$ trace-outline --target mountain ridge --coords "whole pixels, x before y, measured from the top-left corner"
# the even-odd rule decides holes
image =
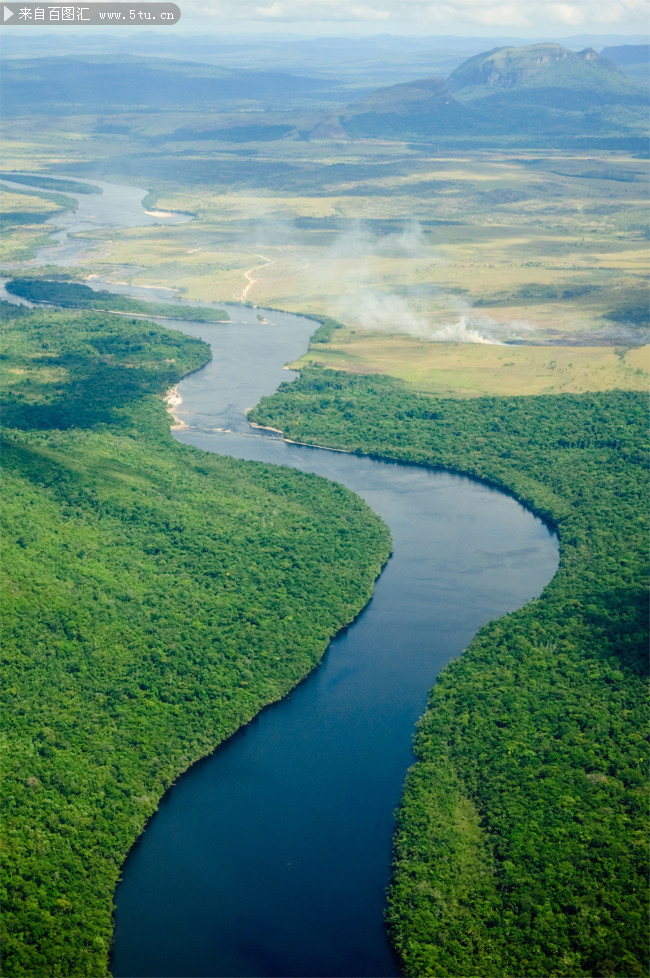
[[[455,69],[447,79],[425,79],[379,89],[345,108],[339,116],[342,129],[348,136],[417,139],[421,137],[532,137],[547,138],[637,139],[647,134],[647,94],[616,65],[589,48],[577,53],[551,43],[519,47],[499,47],[472,57]]]

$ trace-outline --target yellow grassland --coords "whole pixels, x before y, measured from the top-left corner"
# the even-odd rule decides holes
[[[402,146],[316,142],[306,145],[290,140],[258,145],[258,157],[323,166],[323,184],[312,191],[229,190],[184,186],[159,190],[147,206],[192,213],[196,217],[187,224],[134,228],[96,236],[97,248],[86,262],[97,273],[139,285],[173,286],[185,298],[221,301],[244,299],[258,305],[332,316],[356,332],[336,331],[331,344],[311,352],[325,363],[355,370],[388,371],[425,389],[463,396],[481,393],[535,393],[647,386],[647,349],[619,354],[616,335],[604,347],[611,312],[643,304],[647,279],[647,162],[620,154],[505,153],[417,155]],[[525,340],[527,346],[430,343],[397,333],[363,331],[367,295],[396,297],[410,315],[434,329],[468,313],[489,338]],[[38,120],[19,132],[9,146],[10,165],[18,169],[45,169],[53,163],[90,159],[97,148],[84,139],[83,120],[76,119],[76,128],[63,118],[44,127]],[[374,163],[359,178],[339,177],[326,167],[343,162]],[[107,137],[96,137],[117,160],[126,147]],[[28,229],[16,232],[28,241]],[[391,152],[401,165],[392,167]]]
[[[341,339],[324,348],[315,348],[293,365],[298,368],[310,362],[355,373],[386,373],[404,380],[418,389],[444,396],[463,397],[498,395],[577,393],[613,389],[647,390],[650,383],[650,346],[631,348],[596,347],[484,345],[465,343],[433,343],[399,335],[381,336],[340,330],[335,335]]]
[[[219,194],[195,189],[159,195],[156,204],[163,209],[191,211],[196,221],[170,229],[145,228],[118,234],[104,252],[105,264],[131,264],[133,281],[140,284],[175,283],[188,297],[227,300],[240,296],[249,281],[245,276],[260,252],[273,262],[260,271],[246,298],[254,303],[303,308],[329,315],[341,315],[341,298],[368,289],[398,292],[416,314],[435,321],[446,301],[460,299],[468,307],[476,306],[497,323],[525,322],[527,339],[547,340],[603,327],[601,317],[642,289],[647,271],[645,162],[618,156],[605,161],[608,169],[624,179],[581,177],[579,168],[604,167],[602,159],[577,161],[557,155],[537,170],[507,157],[475,160],[437,158],[416,173],[391,175],[390,166],[378,163],[376,178],[338,183],[334,193],[295,196],[268,192]],[[400,226],[420,236],[410,251],[396,242]],[[368,220],[392,222],[393,244],[389,232],[367,231]]]
[[[24,213],[54,213],[62,209],[54,200],[18,192],[18,193],[7,192],[0,189],[0,211],[9,216],[13,213],[21,212]]]

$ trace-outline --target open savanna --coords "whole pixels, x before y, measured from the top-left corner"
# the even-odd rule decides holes
[[[13,226],[9,232],[0,231],[0,261],[25,261],[34,257],[37,248],[49,244],[49,238],[40,225]]]
[[[489,340],[544,345],[544,352],[513,355],[516,367],[500,368],[493,386],[509,371],[512,391],[530,391],[535,358],[542,371],[534,389],[569,390],[640,384],[639,375],[623,367],[613,348],[640,345],[647,340],[647,162],[623,152],[596,151],[571,153],[558,150],[434,150],[399,142],[313,138],[305,113],[277,115],[273,126],[289,128],[280,138],[242,139],[240,133],[263,126],[259,113],[206,115],[203,120],[177,113],[112,113],[109,126],[100,116],[62,116],[36,127],[32,121],[11,120],[13,166],[135,184],[148,190],[147,207],[193,214],[190,223],[93,233],[96,246],[84,260],[90,272],[130,284],[172,287],[187,299],[248,302],[339,319],[356,332],[353,370],[374,370],[378,358],[399,364],[400,375],[460,392],[483,389],[477,377],[489,375],[495,353],[466,342],[451,356],[421,343],[405,343],[403,333],[440,340],[467,339],[463,326]],[[569,360],[548,353],[548,347],[610,347],[606,368],[589,367],[585,351]],[[340,330],[318,352],[348,370],[353,350]],[[547,358],[564,363],[564,376],[542,367]]]
[[[42,194],[37,195],[29,193],[25,193],[5,186],[0,188],[0,211],[9,223],[15,221],[18,215],[30,215],[45,213],[49,215],[59,212],[63,209],[55,200]]]
[[[357,371],[387,370],[426,389],[460,393],[599,390],[620,387],[635,389],[647,383],[646,356],[622,359],[616,348],[642,344],[647,318],[646,162],[611,153],[578,160],[559,155],[444,157],[425,159],[401,146],[368,164],[359,145],[336,163],[335,146],[317,143],[315,173],[287,171],[284,187],[241,189],[193,187],[153,190],[150,199],[159,208],[194,213],[194,221],[173,227],[133,228],[104,239],[96,262],[106,272],[139,285],[174,285],[187,299],[238,300],[338,318],[356,332],[334,331],[328,344],[318,346],[318,361]],[[462,320],[490,340],[540,344],[502,354],[484,344],[441,345],[405,337],[405,333],[452,339],[454,326]],[[280,148],[275,145],[265,158],[270,172]]]
[[[650,381],[650,346],[639,347],[523,346],[487,344],[434,343],[400,335],[376,336],[342,329],[334,332],[335,342],[325,346],[313,346],[309,352],[292,366],[298,369],[311,362],[330,368],[355,373],[387,374],[405,381],[419,390],[451,397],[470,397],[486,395],[553,394],[615,389],[646,390]]]
[[[34,247],[48,242],[43,227],[44,222],[74,207],[74,200],[62,194],[50,194],[29,191],[26,187],[25,192],[0,183],[0,261],[28,259],[34,255]]]

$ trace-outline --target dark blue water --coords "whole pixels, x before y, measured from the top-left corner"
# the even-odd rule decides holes
[[[545,525],[505,495],[461,477],[289,444],[247,426],[242,412],[288,377],[281,365],[303,351],[314,324],[294,316],[269,313],[270,325],[260,325],[254,310],[231,308],[232,326],[182,325],[183,330],[213,342],[214,361],[179,385],[184,404],[178,412],[189,427],[177,433],[178,440],[212,451],[297,467],[345,483],[369,502],[391,527],[395,550],[376,586],[374,597],[357,621],[333,642],[322,666],[282,702],[271,707],[182,778],[165,796],[157,813],[126,862],[118,890],[113,971],[116,978],[288,976],[391,976],[399,974],[383,929],[384,892],[389,879],[393,814],[411,758],[411,736],[439,670],[466,646],[480,625],[538,595],[557,567],[557,543]]]

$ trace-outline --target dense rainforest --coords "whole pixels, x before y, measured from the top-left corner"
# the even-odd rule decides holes
[[[313,367],[254,409],[250,420],[283,430],[290,439],[468,473],[511,492],[557,528],[561,550],[560,570],[537,601],[481,629],[468,649],[441,673],[415,737],[417,762],[410,772],[398,817],[388,915],[391,935],[409,976],[446,976],[643,976],[648,968],[647,621],[647,400],[642,394],[622,392],[557,396],[452,400],[419,393],[388,377],[352,376]]]
[[[180,773],[303,678],[321,658],[331,636],[361,609],[390,550],[389,531],[362,501],[341,486],[293,470],[237,461],[182,446],[173,441],[161,393],[210,357],[206,344],[146,322],[101,313],[28,310],[5,304],[1,367],[3,422],[2,626],[4,759],[2,807],[3,975],[45,978],[74,975],[95,978],[107,974],[113,894],[123,860],[167,788]]]
[[[5,284],[6,291],[33,302],[52,304],[63,308],[88,309],[96,311],[123,312],[127,314],[205,322],[225,322],[229,320],[228,314],[223,310],[190,305],[145,301],[107,291],[97,291],[81,283],[32,278],[13,278]]]

